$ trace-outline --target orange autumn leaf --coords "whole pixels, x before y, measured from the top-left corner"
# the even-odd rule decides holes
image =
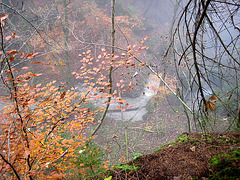
[[[30,67],[23,67],[20,69],[28,69]]]
[[[12,33],[12,35],[10,36],[5,37],[6,40],[10,40],[15,38],[19,38],[21,36],[17,36],[16,33]]]
[[[112,95],[110,94],[108,94],[107,97],[112,97]]]
[[[143,38],[141,42],[143,44],[148,38],[148,36],[147,36]]]
[[[63,64],[63,62],[59,60],[59,63],[63,66],[65,66],[65,64]]]
[[[31,59],[37,55],[38,54],[40,53],[38,52],[34,53],[29,53],[26,57],[26,58]]]
[[[19,51],[15,50],[10,50],[6,53],[8,54],[12,54],[13,55],[19,53]]]
[[[43,74],[41,73],[37,73],[36,76],[41,76]]]
[[[40,64],[42,62],[32,62],[32,64]]]
[[[20,58],[25,58],[23,57],[27,54],[23,52],[23,53],[20,54]]]
[[[35,74],[31,74],[32,77],[38,76]]]
[[[143,63],[139,63],[139,66],[145,66],[146,65],[146,61],[141,62]]]

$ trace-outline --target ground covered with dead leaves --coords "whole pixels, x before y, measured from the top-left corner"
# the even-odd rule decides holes
[[[189,133],[191,134],[185,133],[180,136],[173,142],[163,146],[151,154],[141,156],[125,164],[120,165],[100,175],[94,177],[93,179],[105,179],[109,180],[112,179],[146,180],[151,180],[172,179],[176,180],[181,179],[193,179],[191,178],[200,179],[239,179],[240,169],[240,132],[231,132],[226,134],[216,133],[207,134]]]

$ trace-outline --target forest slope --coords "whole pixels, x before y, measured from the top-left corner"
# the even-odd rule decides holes
[[[239,155],[240,157],[240,132],[231,132],[226,134],[214,133],[207,134],[189,133],[191,134],[185,133],[180,136],[173,142],[163,146],[154,152],[154,153],[139,157],[125,164],[120,165],[104,174],[94,178],[102,179],[106,178],[113,179],[147,179],[151,180],[172,179],[190,179],[194,178],[199,179],[203,177],[207,179],[238,179],[240,172],[239,168],[240,160]]]

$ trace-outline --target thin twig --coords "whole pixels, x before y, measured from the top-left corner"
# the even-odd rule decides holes
[[[7,160],[6,160],[2,154],[0,154],[1,157],[5,163],[6,163],[10,166],[18,180],[22,180],[21,179],[17,172],[11,163]]]
[[[111,54],[113,58],[115,51],[114,53],[115,49],[114,47],[115,43],[115,0],[112,0],[112,27],[111,46]],[[111,99],[111,96],[109,96],[107,102],[105,109],[100,120],[98,121],[100,121],[97,126],[92,133],[91,132],[90,138],[95,135],[98,130],[102,124],[105,117],[109,108]],[[111,95],[112,93],[112,73],[113,67],[114,66],[110,65],[109,74],[109,85],[108,89],[109,87],[108,94]],[[111,63],[113,63],[113,59],[112,58]]]

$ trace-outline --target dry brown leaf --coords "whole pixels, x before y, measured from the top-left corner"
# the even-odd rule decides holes
[[[196,149],[196,148],[197,147],[193,146],[189,149],[194,152]]]
[[[216,105],[216,101],[217,103],[218,99],[216,95],[212,95],[206,103],[206,107],[212,111],[215,111]]]

